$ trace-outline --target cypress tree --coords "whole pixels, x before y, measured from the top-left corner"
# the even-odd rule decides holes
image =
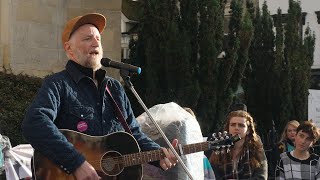
[[[168,31],[172,29],[170,9],[168,1],[161,1],[152,0],[148,1],[144,1],[143,6],[143,15],[140,21],[140,27],[138,37],[138,41],[133,44],[132,45],[130,50],[132,55],[131,60],[134,64],[138,65],[142,68],[142,72],[140,76],[133,77],[132,81],[141,97],[148,107],[152,106],[160,102],[164,101],[164,95],[168,88],[166,80],[168,78],[165,72],[166,72],[167,62],[164,62],[166,57],[166,41]],[[142,110],[140,109],[135,112],[141,114]]]
[[[250,50],[250,63],[252,70],[250,77],[250,91],[247,95],[248,99],[248,107],[254,116],[256,120],[258,125],[263,126],[266,131],[272,127],[270,122],[273,118],[272,109],[272,86],[273,82],[272,77],[272,69],[274,62],[274,53],[273,55],[274,42],[273,23],[270,15],[268,9],[266,2],[264,2],[262,9],[262,16],[257,16],[256,22],[258,22],[255,27],[255,34],[254,38],[253,45]]]
[[[279,129],[283,129],[287,121],[294,119],[299,121],[307,119],[307,111],[308,89],[310,85],[310,79],[311,67],[313,63],[314,40],[315,36],[311,34],[310,28],[306,28],[304,43],[302,37],[302,16],[300,2],[289,0],[289,6],[287,18],[283,21],[280,8],[278,11],[276,27],[277,34],[276,41],[276,62],[274,70],[275,74],[275,77],[279,77],[279,88],[274,91],[278,92],[279,96],[273,96],[278,99],[274,101],[275,109],[278,107],[279,111],[275,111],[278,115],[278,125]],[[285,22],[285,32],[284,32],[282,23]],[[283,36],[284,33],[285,39]]]
[[[291,72],[291,83],[293,110],[291,117],[298,120],[302,120],[306,119],[307,104],[307,100],[305,96],[307,89],[305,89],[306,84],[301,80],[305,80],[305,71],[307,70],[305,67],[306,60],[302,59],[301,50],[302,46],[301,27],[301,23],[302,17],[301,8],[299,3],[292,0],[289,0],[288,18],[286,22],[285,37],[285,51],[284,51],[287,62]]]
[[[304,41],[303,48],[303,53],[305,56],[305,57],[308,67],[311,67],[313,65],[314,61],[313,62],[314,57],[315,43],[315,33],[312,31],[311,30],[309,26],[308,25],[305,31]]]
[[[280,8],[279,8],[277,13],[275,25],[276,29],[276,39],[275,43],[276,47],[275,55],[274,76],[274,82],[275,86],[274,91],[274,103],[273,101],[274,107],[273,112],[277,115],[279,115],[274,117],[276,122],[278,130],[281,131],[284,127],[287,121],[291,119],[292,109],[293,108],[291,96],[292,96],[291,87],[291,78],[290,80],[291,73],[291,69],[289,68],[289,64],[285,61],[284,54],[284,30],[283,25],[284,21],[282,18],[282,12]]]
[[[199,53],[200,57],[199,62],[199,83],[201,92],[197,108],[197,116],[201,126],[203,134],[207,134],[213,126],[215,124],[219,124],[218,120],[214,118],[217,100],[217,73],[218,67],[217,58],[218,52],[215,39],[216,36],[215,23],[217,13],[221,12],[220,7],[220,0],[200,0],[199,3],[199,12],[200,16],[199,33]]]
[[[218,93],[217,98],[218,98],[215,118],[221,122],[223,122],[225,116],[232,100],[232,96],[233,92],[230,84],[231,79],[234,72],[234,68],[238,60],[238,51],[240,44],[239,35],[241,23],[242,11],[241,3],[236,0],[232,0],[230,7],[232,15],[229,24],[229,30],[227,38],[226,57],[221,62],[217,85],[218,89]]]
[[[160,22],[159,14],[154,13],[160,8],[158,2],[155,0],[148,1],[144,1],[143,6],[143,14],[140,20],[139,27],[138,40],[136,41],[132,40],[130,44],[130,61],[134,64],[140,66],[142,69],[142,73],[138,76],[133,76],[131,79],[142,99],[146,103],[147,107],[152,106],[156,98],[148,99],[147,93],[157,88],[155,84],[160,80],[157,71],[152,70],[153,62],[148,60],[151,55],[152,58],[152,53],[155,53],[159,48],[158,44],[154,42],[159,42],[161,36],[154,36],[154,34],[158,33],[157,31],[160,27],[162,22]],[[143,110],[137,103],[136,99],[135,101],[131,101],[133,109],[136,114],[142,114]],[[149,79],[148,76],[154,77],[154,81],[150,81],[150,77]],[[158,58],[158,54],[155,54],[155,57]],[[133,95],[129,94],[129,99]]]
[[[262,48],[260,48],[260,43],[262,40],[262,34],[261,15],[260,10],[261,9],[257,8],[257,12],[255,14],[251,14],[252,17],[253,15],[254,32],[252,41],[251,45],[249,49],[249,58],[246,70],[246,77],[243,84],[244,84],[244,88],[246,103],[248,108],[252,114],[253,116],[257,110],[256,109],[256,105],[259,100],[257,97],[256,82],[255,74],[257,70],[255,64],[257,59],[260,55],[260,51],[257,50]]]
[[[273,86],[273,71],[272,71],[274,63],[274,43],[275,37],[273,29],[273,22],[269,12],[268,7],[265,0],[262,9],[262,17],[261,21],[262,27],[262,42],[261,46],[263,50],[261,54],[262,55],[261,60],[262,64],[258,64],[265,66],[261,68],[262,72],[257,73],[260,78],[259,80],[267,82],[259,89],[260,97],[263,97],[263,101],[259,103],[258,110],[260,116],[257,117],[258,126],[263,127],[267,130],[272,128],[271,121],[274,117],[273,112],[273,103],[272,105],[273,96],[272,92]]]
[[[238,52],[238,60],[235,67],[232,77],[230,86],[233,92],[237,91],[241,81],[243,79],[244,73],[248,60],[248,52],[250,47],[253,34],[253,28],[252,21],[250,17],[250,15],[245,9],[243,20],[242,18],[239,34],[239,42],[240,44]]]
[[[194,78],[198,78],[199,68],[198,50],[199,52],[198,33],[199,25],[198,14],[199,10],[198,5],[198,0],[180,0],[180,9],[181,15],[180,28],[184,28],[188,36],[189,36],[191,49],[190,52],[191,52],[190,57],[190,64],[192,69],[191,73],[193,74]]]
[[[180,38],[185,39],[188,49],[183,53],[188,54],[189,69],[184,69],[184,73],[181,75],[185,75],[184,80],[180,80],[186,84],[180,89],[179,93],[184,101],[183,104],[195,110],[196,110],[197,103],[199,99],[200,94],[200,90],[198,78],[199,74],[199,60],[198,56],[199,48],[198,33],[199,23],[198,14],[199,10],[198,5],[198,0],[180,0],[180,18],[178,18],[180,32],[184,33],[185,36]]]
[[[295,82],[299,82],[299,86],[302,86],[299,89],[299,94],[296,95],[300,97],[298,99],[297,97],[296,111],[296,115],[302,120],[307,120],[308,116],[308,98],[310,85],[311,73],[311,67],[313,64],[313,57],[315,42],[315,37],[314,33],[312,33],[310,28],[308,27],[307,26],[305,33],[303,44],[302,43],[300,51],[299,68],[297,72],[300,74],[296,74],[295,78]],[[294,86],[295,89],[298,86]]]
[[[156,104],[163,103],[170,101],[174,101],[183,106],[187,106],[192,108],[196,106],[198,90],[199,88],[194,81],[190,64],[191,52],[191,45],[186,28],[181,25],[181,16],[177,7],[177,0],[169,0],[161,1],[152,0],[144,2],[144,14],[140,22],[139,41],[132,43],[132,57],[135,64],[141,66],[143,71],[140,77],[132,79],[136,85],[139,85],[139,89],[142,95],[142,99],[146,102],[147,106],[152,106]]]
[[[151,106],[146,99],[146,95],[145,97],[147,87],[146,84],[146,60],[145,49],[147,42],[145,41],[152,36],[153,22],[154,16],[152,8],[154,8],[154,1],[146,1],[141,5],[142,13],[138,29],[138,39],[131,39],[129,45],[130,50],[130,54],[128,62],[132,64],[136,65],[142,68],[142,73],[138,76],[132,76],[131,81],[135,87],[136,90],[140,96],[147,106]],[[140,105],[134,96],[131,92],[126,92],[130,100],[132,108],[135,114],[138,115],[144,112],[143,108]],[[128,91],[128,89],[125,90]]]
[[[173,17],[172,22],[170,33],[168,33],[167,42],[167,57],[165,60],[168,64],[167,71],[168,79],[167,79],[169,87],[166,93],[166,101],[174,101],[183,106],[194,108],[198,99],[198,95],[199,87],[197,86],[197,82],[194,78],[192,71],[191,62],[191,45],[189,37],[188,32],[181,22],[181,17],[177,9],[176,5],[176,1],[172,1],[172,12],[176,12]]]

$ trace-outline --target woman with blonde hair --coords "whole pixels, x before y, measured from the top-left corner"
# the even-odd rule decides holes
[[[282,152],[279,153],[286,152],[294,150],[294,141],[296,134],[297,127],[301,124],[296,120],[290,120],[286,125],[282,133],[281,138],[279,142],[279,144],[281,144],[279,148]]]
[[[289,152],[294,150],[295,148],[294,144],[294,140],[296,136],[296,132],[297,128],[300,124],[297,120],[292,120],[288,122],[287,123],[281,135],[280,140],[273,148],[272,150],[271,165],[271,170],[270,175],[273,176],[275,168],[277,164],[280,159],[280,154],[284,152]]]
[[[240,141],[236,142],[229,153],[221,153],[217,154],[213,152],[210,157],[210,163],[212,164],[216,179],[252,179],[250,178],[259,179],[267,179],[267,171],[268,167],[266,158],[262,143],[259,136],[256,133],[254,120],[248,112],[240,110],[236,111],[233,111],[228,114],[225,123],[224,130],[231,134],[232,136],[236,135],[240,135],[241,139]]]

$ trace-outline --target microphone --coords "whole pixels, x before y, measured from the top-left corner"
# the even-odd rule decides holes
[[[120,69],[128,70],[130,72],[140,74],[141,72],[141,68],[136,66],[134,66],[130,64],[120,62],[111,60],[112,59],[106,58],[102,58],[101,60],[101,64],[105,67],[111,67],[122,70]]]

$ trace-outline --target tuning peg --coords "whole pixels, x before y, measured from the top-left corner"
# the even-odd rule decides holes
[[[227,136],[228,134],[227,130],[226,132],[225,130],[223,133],[224,136]]]
[[[218,132],[218,137],[222,137],[222,133],[220,132]]]
[[[223,150],[221,150],[220,153],[223,154],[226,152]]]
[[[220,151],[215,151],[215,154],[218,155],[220,154]]]
[[[214,133],[212,135],[212,140],[214,141],[218,141],[217,135],[218,134]]]
[[[227,136],[230,134],[226,131],[225,132],[224,130],[223,135],[225,138],[225,139],[229,139],[231,137]]]
[[[212,136],[214,139],[216,137],[216,133],[213,133]]]
[[[229,147],[228,149],[227,147],[227,153],[231,152],[230,151]]]

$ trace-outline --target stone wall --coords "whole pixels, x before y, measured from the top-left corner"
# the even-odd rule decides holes
[[[31,76],[42,77],[47,75],[64,69],[67,59],[61,43],[61,34],[66,21],[70,18],[92,12],[97,12],[106,16],[107,20],[107,25],[105,30],[102,35],[102,43],[104,50],[104,57],[109,57],[116,60],[120,60],[121,54],[121,0],[0,0],[0,7],[0,71],[16,74],[26,74]],[[109,70],[109,75],[119,79],[118,71],[114,70]]]

